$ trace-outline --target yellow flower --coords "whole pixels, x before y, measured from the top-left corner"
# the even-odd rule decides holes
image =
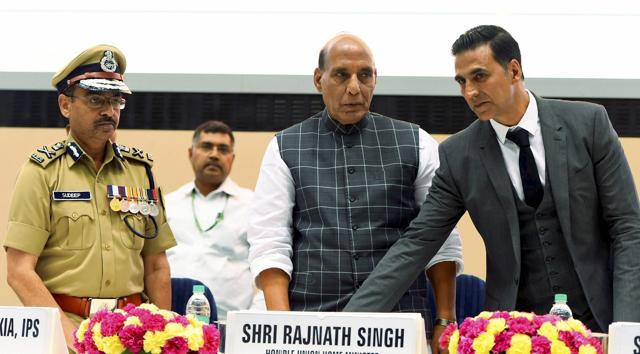
[[[167,323],[163,331],[148,332],[144,334],[144,338],[143,347],[144,351],[148,352],[152,354],[161,354],[161,349],[166,343],[169,339],[180,336],[184,336],[184,328],[181,324],[177,323]]]
[[[114,313],[118,313],[121,314],[125,316],[127,315],[127,312],[121,309],[116,309],[112,312]]]
[[[203,323],[198,320],[197,319],[194,315],[190,314],[189,313],[186,317],[190,325],[191,325],[196,328],[201,328],[203,325]]]
[[[549,322],[546,322],[542,324],[542,326],[537,330],[538,334],[543,336],[550,340],[551,341],[557,340],[558,338],[558,329]]]
[[[453,354],[457,354],[458,350],[459,336],[459,330],[455,330],[451,335],[449,340],[448,349],[449,353]]]
[[[100,351],[104,351],[103,342],[103,338],[101,334],[101,323],[95,323],[91,330],[92,334],[92,338],[96,346]]]
[[[579,354],[597,354],[596,348],[590,345],[586,344],[579,347]]]
[[[144,303],[140,305],[139,308],[142,308],[147,310],[153,313],[155,313],[159,310],[157,306],[153,304],[149,303]]]
[[[184,335],[187,339],[188,343],[188,346],[191,351],[197,351],[204,345],[204,341],[203,332],[201,328],[196,328],[190,325],[188,325],[185,329]]]
[[[571,354],[571,350],[564,344],[564,342],[557,340],[553,340],[551,344],[551,354]]]
[[[175,313],[174,312],[161,309],[158,312],[159,314],[163,316],[164,319],[168,321],[174,318],[175,317]]]
[[[495,338],[491,333],[484,332],[474,339],[472,346],[475,351],[475,353],[480,354],[488,354],[490,350],[491,350],[495,343]]]
[[[515,334],[511,339],[511,344],[509,348],[506,353],[509,354],[530,354],[532,346],[531,339],[528,335],[522,334]]]
[[[138,316],[131,316],[127,318],[124,323],[123,326],[128,326],[132,325],[137,326],[142,326],[142,323]]]
[[[492,318],[490,317],[494,314],[492,312],[484,311],[483,311],[475,317],[475,319],[482,318],[487,319]]]
[[[495,318],[489,320],[486,331],[487,332],[495,336],[496,335],[502,332],[506,327],[506,320],[502,318]]]
[[[512,311],[508,314],[513,318],[517,318],[522,317],[526,318],[530,321],[532,321],[535,314],[527,312]]]
[[[79,342],[83,342],[84,340],[86,331],[87,331],[90,320],[88,319],[86,319],[82,321],[79,326],[76,333],[76,337]]]
[[[182,324],[173,322],[171,323],[167,323],[165,326],[164,331],[164,335],[168,337],[168,339],[179,336],[183,336],[184,334],[184,328]]]
[[[103,346],[104,350],[103,350],[105,354],[120,354],[124,352],[126,348],[124,346],[121,342],[117,334],[112,336],[104,337],[103,340]]]
[[[145,333],[144,337],[143,346],[143,351],[153,354],[161,354],[162,348],[166,343],[167,338],[165,336],[163,332],[152,332],[150,331]]]
[[[556,328],[560,331],[571,331],[571,328],[568,322],[566,321],[559,321],[555,323]]]
[[[573,319],[569,319],[567,322],[569,326],[571,329],[580,333],[584,336],[588,336],[588,334],[586,330],[586,328],[583,323],[578,320]]]

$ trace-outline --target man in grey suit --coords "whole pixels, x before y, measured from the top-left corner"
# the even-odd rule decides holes
[[[606,331],[612,321],[640,321],[640,212],[634,182],[622,147],[603,107],[595,104],[544,99],[525,89],[518,44],[506,30],[496,26],[481,26],[470,29],[458,38],[451,49],[455,59],[456,80],[467,103],[479,119],[440,145],[440,164],[425,202],[418,215],[345,307],[345,311],[388,311],[440,246],[464,212],[468,211],[485,244],[487,253],[487,277],[485,307],[489,310],[516,310],[547,313],[553,303],[555,293],[567,293],[574,315],[594,331]]]

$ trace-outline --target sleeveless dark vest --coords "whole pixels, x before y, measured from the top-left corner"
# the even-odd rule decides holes
[[[520,200],[514,190],[513,192],[519,217],[521,246],[521,274],[516,305],[516,310],[534,312],[538,314],[547,314],[554,302],[554,293],[564,293],[568,295],[568,303],[574,313],[574,317],[579,317],[590,312],[586,299],[563,235],[553,199],[548,176],[544,188],[544,196],[537,210]]]
[[[320,311],[340,311],[417,214],[413,187],[419,164],[418,127],[413,124],[396,120],[371,112],[357,124],[344,126],[331,119],[325,110],[304,121],[276,134],[281,156],[290,170],[296,190],[293,214],[293,273],[289,288],[290,303],[293,310]],[[398,311],[421,312],[427,319],[426,276],[422,273],[396,307]]]

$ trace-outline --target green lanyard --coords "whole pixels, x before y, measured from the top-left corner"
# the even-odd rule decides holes
[[[229,195],[225,193],[225,202],[222,211],[218,213],[213,224],[205,230],[203,230],[203,229],[197,218],[195,211],[195,197],[196,193],[195,189],[193,190],[192,191],[192,196],[191,200],[192,212],[195,224],[200,232],[203,233],[207,232],[214,228],[218,223],[224,219],[224,211],[226,208],[228,202],[229,196]]]

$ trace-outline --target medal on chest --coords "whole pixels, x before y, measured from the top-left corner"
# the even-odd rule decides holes
[[[107,196],[109,207],[112,211],[119,212],[125,214],[122,220],[132,233],[137,236],[147,240],[157,238],[159,230],[157,223],[154,217],[159,214],[159,209],[157,205],[157,189],[147,189],[139,187],[107,185]],[[129,220],[135,213],[139,213],[147,217],[147,221],[152,223],[155,231],[150,235],[146,235],[144,229],[140,230],[136,230],[137,222]],[[135,218],[140,220],[140,217]]]
[[[129,212],[136,214],[139,212],[139,207],[137,202],[136,201],[135,188],[131,187],[127,187],[128,192],[131,198],[129,202]]]
[[[112,185],[108,185],[107,188],[107,196],[110,200],[109,205],[111,210],[117,212],[121,210],[120,195],[119,193],[118,186]]]

